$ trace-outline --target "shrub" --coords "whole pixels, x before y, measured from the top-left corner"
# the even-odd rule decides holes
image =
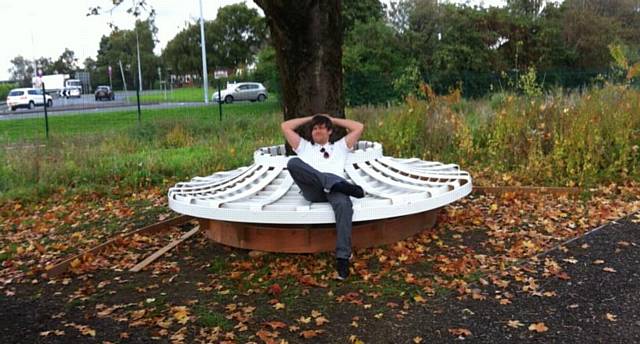
[[[18,87],[18,84],[12,83],[0,83],[0,102],[5,100],[10,90]]]

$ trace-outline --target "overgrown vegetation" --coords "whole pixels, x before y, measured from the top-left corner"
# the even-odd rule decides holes
[[[485,100],[463,100],[458,91],[446,96],[435,96],[429,87],[425,85],[426,102],[409,97],[406,107],[388,110],[385,114],[370,110],[355,116],[362,120],[369,119],[368,136],[382,142],[388,155],[409,157],[418,156],[428,160],[438,160],[457,163],[481,175],[488,171],[492,181],[545,185],[571,186],[576,185],[587,186],[610,181],[620,181],[640,177],[640,116],[640,93],[624,86],[608,86],[586,92],[565,94],[560,90],[543,96],[529,97],[503,93],[498,93]]]
[[[424,159],[456,163],[472,173],[478,184],[498,183],[558,186],[571,185],[589,186],[599,183],[640,178],[640,92],[626,86],[609,85],[582,93],[566,93],[561,90],[538,96],[520,96],[508,93],[498,93],[480,100],[464,100],[458,90],[446,96],[437,96],[425,85],[420,99],[411,96],[403,105],[395,107],[364,107],[348,109],[348,117],[363,121],[367,126],[363,139],[382,142],[386,155],[405,157],[417,156]],[[222,122],[218,121],[211,107],[154,111],[153,115],[144,115],[142,124],[138,127],[132,113],[56,117],[52,119],[55,135],[46,143],[30,134],[19,139],[15,129],[19,125],[21,133],[41,131],[41,120],[2,121],[4,147],[0,155],[5,164],[0,167],[0,190],[3,198],[32,199],[67,190],[108,191],[121,188],[134,190],[154,186],[168,187],[177,181],[250,164],[256,147],[283,143],[278,124],[283,119],[273,102],[229,106]]]
[[[11,89],[16,88],[19,86],[15,83],[0,83],[0,101],[4,101],[9,93]]]

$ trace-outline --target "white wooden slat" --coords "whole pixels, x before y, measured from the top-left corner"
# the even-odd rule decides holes
[[[362,187],[366,193],[369,193],[382,198],[386,198],[390,199],[394,203],[398,203],[402,201],[395,195],[389,192],[382,191],[372,187],[370,184],[365,182],[364,178],[362,178],[359,172],[354,168],[353,163],[346,166],[345,170],[352,180],[358,185]]]
[[[408,175],[404,175],[393,170],[387,166],[375,160],[370,161],[372,166],[380,170],[384,170],[384,173],[396,179],[403,181],[407,183],[421,186],[431,188],[436,187],[440,187],[443,185],[450,186],[451,183],[446,183],[430,182],[422,179],[416,178],[412,178]]]
[[[289,189],[294,182],[292,178],[287,171],[283,173],[286,173],[285,181],[269,196],[263,200],[258,202],[249,209],[256,211],[260,210],[266,205],[270,204],[276,201],[286,194]]]
[[[391,159],[388,159],[385,157],[378,159],[383,163],[389,166],[406,173],[415,175],[419,177],[429,178],[436,179],[444,179],[448,180],[454,177],[466,177],[465,175],[458,172],[450,174],[444,175],[436,173],[431,173],[422,171],[418,171],[406,165],[401,164],[396,162]]]
[[[373,178],[379,181],[384,184],[392,186],[401,190],[406,190],[409,192],[426,192],[425,188],[420,186],[399,182],[390,178],[389,177],[374,169],[366,163],[361,163],[357,165],[361,170]]]
[[[409,166],[412,168],[421,170],[426,172],[431,171],[429,172],[449,173],[454,175],[458,175],[460,173],[467,173],[459,170],[459,165],[455,164],[444,164],[437,162],[432,162],[410,159],[401,159],[395,158],[385,157],[385,159],[389,159],[398,163]]]
[[[250,167],[245,167],[229,172],[220,172],[208,177],[197,177],[193,178],[190,182],[182,183],[178,183],[176,187],[182,188],[185,192],[186,190],[183,189],[198,188],[204,188],[214,186],[225,182],[233,179],[240,176],[244,173],[250,170]],[[250,166],[255,168],[255,165]]]
[[[213,198],[218,199],[225,199],[230,196],[245,188],[258,180],[268,173],[270,168],[267,166],[262,166],[262,165],[250,174],[243,176],[243,179],[237,178],[230,182],[226,184],[218,186],[213,190],[217,191],[213,197]]]
[[[249,184],[253,186],[241,191],[234,194],[230,194],[225,198],[221,200],[216,200],[209,204],[217,208],[223,203],[229,203],[243,198],[255,193],[258,190],[263,188],[276,178],[281,171],[274,168],[273,170],[268,170],[267,174],[259,181],[260,182]]]
[[[460,184],[456,184],[458,179],[443,181],[439,181],[431,180],[435,178],[429,178],[429,180],[419,179],[421,178],[412,178],[411,176],[419,177],[419,175],[410,171],[408,172],[404,170],[386,165],[377,161],[371,161],[371,165],[378,166],[385,169],[385,173],[388,173],[394,177],[405,181],[409,183],[415,183],[429,187],[439,187],[443,186],[454,187]],[[393,170],[396,170],[404,173],[408,175],[404,175]]]
[[[239,179],[245,178],[245,177],[249,176],[257,170],[264,166],[258,165],[253,165],[242,173],[227,180],[220,181],[219,183],[214,183],[205,187],[182,187],[180,191],[182,193],[191,194],[195,194],[205,192],[215,192],[225,187],[229,183],[233,184],[233,182]]]

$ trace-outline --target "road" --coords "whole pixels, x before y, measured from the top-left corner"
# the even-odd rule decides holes
[[[135,97],[135,92],[116,92],[114,101],[96,101],[91,93],[84,95],[80,98],[58,98],[54,99],[54,105],[48,109],[48,116],[66,115],[72,113],[78,114],[106,112],[135,110],[137,107],[136,103],[128,100]],[[0,104],[0,120],[35,118],[42,117],[44,113],[43,107],[37,107],[33,110],[25,109],[19,109],[12,111],[7,107],[5,103]],[[150,103],[141,105],[141,109],[160,109],[182,107],[192,107],[203,106],[204,102],[172,102],[170,103]]]

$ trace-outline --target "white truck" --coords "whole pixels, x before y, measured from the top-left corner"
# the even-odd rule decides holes
[[[44,82],[46,94],[56,95],[67,98],[72,97],[81,97],[82,93],[82,85],[80,80],[76,79],[70,79],[69,74],[55,74],[51,75],[46,75],[39,77],[33,77],[32,83],[34,88],[41,88]]]

